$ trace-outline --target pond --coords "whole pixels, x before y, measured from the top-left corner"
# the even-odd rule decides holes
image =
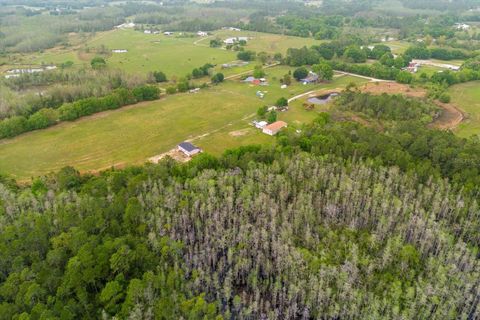
[[[331,101],[331,100],[339,95],[339,93],[335,92],[333,92],[325,95],[314,97],[309,98],[307,102],[312,103],[318,105],[323,105]]]

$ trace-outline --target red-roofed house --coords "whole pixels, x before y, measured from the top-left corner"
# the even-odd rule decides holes
[[[263,129],[263,133],[267,134],[272,136],[277,134],[283,128],[288,126],[286,122],[280,121],[278,121],[264,127]]]

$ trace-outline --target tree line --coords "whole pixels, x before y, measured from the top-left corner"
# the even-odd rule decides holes
[[[105,96],[81,99],[72,103],[67,103],[56,109],[44,108],[27,117],[25,116],[16,116],[2,120],[0,123],[0,138],[10,138],[26,132],[45,128],[54,125],[60,121],[72,121],[84,116],[90,115],[98,112],[120,108],[120,107],[138,102],[158,99],[160,94],[158,87],[145,85],[130,89],[120,88]]]

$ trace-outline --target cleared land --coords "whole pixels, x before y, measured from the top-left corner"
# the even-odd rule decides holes
[[[456,134],[462,137],[469,137],[475,135],[480,135],[480,80],[475,82],[472,82],[456,85],[450,88],[450,93],[452,98],[452,102],[461,108],[466,114],[466,119],[463,123],[459,125],[456,131]]]
[[[225,50],[221,48],[209,48],[209,41],[217,37],[222,40],[230,37],[239,36],[251,38],[245,49],[260,52],[266,52],[272,54],[279,52],[285,54],[288,48],[295,47],[309,46],[322,42],[312,39],[254,32],[239,32],[222,30],[215,32],[209,37],[201,38],[195,35],[188,35],[180,36],[178,32],[172,36],[166,36],[162,34],[144,34],[142,31],[128,30],[115,30],[99,33],[95,36],[88,39],[79,40],[72,36],[74,45],[69,47],[57,47],[40,53],[25,55],[18,55],[12,58],[2,69],[3,71],[14,66],[27,66],[45,64],[59,64],[69,60],[73,62],[78,66],[87,65],[96,54],[96,49],[103,48],[110,52],[115,49],[124,49],[129,51],[125,53],[112,53],[107,59],[108,66],[112,68],[118,68],[129,73],[145,74],[155,70],[161,70],[169,76],[184,76],[191,72],[193,68],[200,67],[206,63],[221,64],[236,60],[237,52]],[[231,73],[238,73],[239,69],[231,70]]]
[[[263,105],[271,105],[281,96],[289,98],[301,93],[324,87],[341,87],[351,82],[363,82],[364,80],[351,77],[340,77],[328,84],[312,85],[305,86],[297,83],[286,89],[280,89],[279,78],[291,69],[285,67],[277,67],[268,70],[267,75],[270,85],[265,87],[252,86],[232,80],[218,86],[204,90],[197,94],[181,94],[170,96],[154,102],[144,103],[87,117],[71,123],[64,123],[48,129],[24,134],[13,139],[0,141],[0,172],[7,172],[21,180],[55,171],[70,164],[84,172],[129,164],[142,163],[151,157],[168,151],[184,140],[192,139],[208,152],[218,154],[228,148],[232,148],[243,144],[262,143],[274,140],[256,131],[248,131],[247,134],[234,136],[230,132],[249,128],[248,124],[255,116],[256,110]],[[288,112],[280,114],[279,118],[295,123],[300,123],[315,118],[315,113],[292,107]],[[265,100],[258,99],[255,94],[259,90],[266,91]]]

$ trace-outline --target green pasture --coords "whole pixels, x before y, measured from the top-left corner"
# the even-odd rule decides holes
[[[456,130],[456,134],[462,137],[470,137],[474,135],[480,136],[480,81],[470,82],[453,86],[449,89],[452,99],[452,103],[461,108],[466,114],[467,118]]]
[[[350,77],[340,77],[328,84],[306,85],[296,83],[285,89],[280,88],[279,78],[291,69],[285,67],[276,67],[268,70],[267,78],[271,85],[265,87],[253,86],[234,80],[203,90],[196,94],[179,94],[165,97],[156,101],[143,103],[113,111],[105,112],[73,122],[63,123],[48,129],[31,132],[12,139],[0,141],[0,172],[7,172],[16,178],[21,180],[55,171],[70,164],[82,171],[98,170],[118,165],[142,163],[150,157],[166,152],[184,140],[193,139],[208,152],[219,154],[226,149],[245,144],[273,141],[271,137],[264,136],[255,130],[243,135],[232,135],[230,132],[249,128],[249,124],[256,116],[257,109],[263,105],[271,105],[282,96],[289,98],[304,92],[330,87],[341,87],[352,81],[363,80]],[[292,107],[288,112],[279,114],[279,118],[293,123],[300,123],[314,118],[314,112]],[[264,100],[255,96],[258,89],[266,92]]]
[[[88,65],[91,59],[95,55],[96,49],[103,47],[108,49],[107,65],[111,68],[118,68],[133,74],[144,74],[156,70],[161,70],[171,77],[182,77],[191,72],[194,68],[199,67],[207,63],[218,65],[236,60],[237,52],[226,50],[222,48],[209,48],[210,40],[218,37],[223,40],[230,37],[240,36],[251,38],[245,49],[258,52],[277,53],[285,54],[288,48],[295,47],[309,46],[321,42],[313,39],[271,34],[252,32],[220,30],[212,33],[209,37],[202,38],[195,35],[182,35],[178,32],[171,36],[166,36],[162,34],[145,34],[140,31],[129,30],[115,30],[99,33],[94,36],[81,38],[72,36],[71,46],[62,46],[36,53],[21,55],[13,55],[9,64],[23,65],[58,64],[70,60],[78,66]],[[236,73],[243,68],[225,69],[227,75]],[[115,49],[127,49],[128,53],[110,53]]]

